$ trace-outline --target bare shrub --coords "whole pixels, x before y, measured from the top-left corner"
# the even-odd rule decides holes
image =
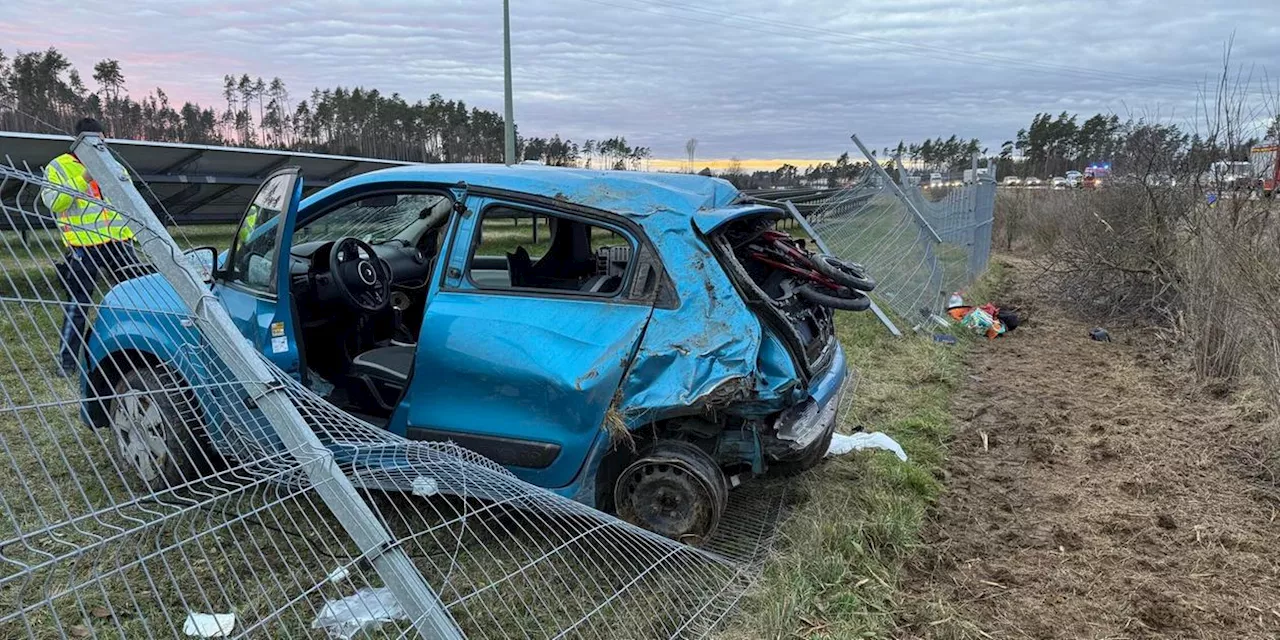
[[[1156,190],[1135,182],[1117,182],[1114,186],[1098,192],[1053,194],[1052,201],[1046,208],[1057,228],[1054,240],[1042,260],[1058,299],[1083,313],[1111,318],[1124,317],[1163,321],[1169,317],[1179,298],[1181,275],[1178,262],[1181,247],[1179,233],[1191,205],[1181,190],[1171,189]]]
[[[1005,189],[997,192],[994,214],[993,238],[999,248],[1009,252],[1032,257],[1041,256],[1052,250],[1059,239],[1063,228],[1063,223],[1070,215],[1072,203],[1077,193],[1024,189],[1012,190]]]
[[[1205,208],[1197,217],[1184,267],[1189,287],[1183,310],[1182,330],[1187,343],[1192,347],[1193,366],[1200,377],[1232,380],[1245,371],[1257,374],[1271,389],[1280,390],[1280,235],[1272,202],[1238,198],[1230,201],[1223,207]],[[1280,397],[1272,393],[1272,400],[1280,403]]]
[[[1262,134],[1259,124],[1276,121],[1277,101],[1267,94],[1250,95],[1250,79],[1230,70],[1228,54],[1219,81],[1205,91],[1190,134],[1158,117],[1131,119],[1116,134],[1113,171],[1102,190],[1031,190],[997,199],[997,227],[1005,249],[1028,254],[1045,268],[1044,284],[1068,308],[1095,318],[1140,320],[1170,329],[1194,373],[1203,381],[1230,384],[1247,377],[1264,383],[1275,405],[1280,408],[1280,214],[1275,201],[1259,198],[1250,180],[1212,170],[1218,160],[1243,160]]]
[[[1240,373],[1248,348],[1250,329],[1246,317],[1237,310],[1237,300],[1240,296],[1234,267],[1223,256],[1224,246],[1209,234],[1204,233],[1208,228],[1200,227],[1201,233],[1192,233],[1182,263],[1184,278],[1183,284],[1186,294],[1183,307],[1177,313],[1174,326],[1183,343],[1188,347],[1191,365],[1198,378],[1204,380],[1234,381]],[[1222,226],[1210,218],[1205,221],[1210,228]]]

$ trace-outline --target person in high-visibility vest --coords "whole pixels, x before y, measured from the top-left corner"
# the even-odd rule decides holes
[[[257,219],[260,212],[260,207],[255,204],[251,204],[238,233],[238,244],[242,245],[248,242],[257,225]]]
[[[45,187],[41,194],[42,201],[56,217],[61,238],[67,250],[64,262],[58,265],[58,275],[67,293],[61,337],[59,372],[65,376],[75,375],[79,370],[80,353],[83,347],[86,323],[86,308],[93,303],[93,294],[100,276],[105,274],[111,283],[120,281],[123,269],[138,263],[132,241],[134,234],[120,214],[93,201],[77,198],[66,191],[82,193],[99,201],[103,200],[99,185],[72,153],[64,153],[48,163],[44,172],[47,181],[66,190]],[[85,118],[76,123],[76,133],[104,131],[94,118]]]

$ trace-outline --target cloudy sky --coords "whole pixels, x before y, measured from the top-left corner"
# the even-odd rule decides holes
[[[1193,117],[1199,86],[1220,69],[1225,43],[1234,36],[1234,62],[1250,67],[1255,77],[1280,77],[1280,27],[1275,0],[1192,1],[1186,0],[686,0],[511,0],[517,123],[525,135],[560,133],[577,141],[624,134],[631,143],[650,146],[658,157],[681,158],[686,138],[696,137],[701,158],[829,158],[849,149],[848,134],[857,131],[873,148],[950,133],[980,138],[994,150],[1039,111],[1162,115],[1182,122]],[[502,105],[501,0],[317,0],[308,2],[84,0],[58,5],[56,29],[45,4],[4,0],[0,47],[9,53],[53,46],[69,55],[87,79],[94,61],[108,57],[121,60],[129,90],[139,94],[161,85],[173,99],[220,104],[221,77],[227,73],[282,77],[297,98],[316,86],[360,85],[419,99],[435,93],[499,111]]]

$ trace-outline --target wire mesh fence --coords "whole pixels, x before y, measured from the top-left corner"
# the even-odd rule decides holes
[[[875,167],[863,172],[853,183],[798,208],[835,255],[865,265],[878,284],[872,297],[914,327],[942,312],[949,293],[962,291],[986,270],[990,249],[996,185],[993,176],[973,174],[963,185],[935,191],[930,198],[920,187],[905,180],[905,172],[899,171],[901,183],[895,183],[886,171]]]
[[[148,207],[95,136],[86,136],[76,153],[103,185],[104,199],[94,199],[52,183],[29,168],[0,163],[0,192],[13,195],[2,208],[6,222],[21,230],[33,220],[71,232],[89,229],[62,221],[43,204],[49,195],[75,198],[76,206],[114,211],[135,235],[106,254],[64,253],[59,240],[44,233],[0,232],[0,462],[8,473],[0,498],[0,638],[319,637],[482,637],[665,638],[705,636],[713,631],[757,576],[786,497],[766,487],[733,493],[730,509],[713,539],[699,548],[678,543],[524,482],[493,462],[450,444],[410,442],[342,411],[272,364],[236,333],[191,258]],[[135,342],[110,345],[92,329],[102,323],[138,325]]]

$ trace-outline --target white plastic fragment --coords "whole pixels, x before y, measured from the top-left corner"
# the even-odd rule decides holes
[[[416,476],[413,480],[411,486],[412,493],[417,496],[426,497],[434,495],[439,492],[438,483],[432,478],[424,476]]]
[[[236,624],[236,617],[234,613],[220,614],[189,613],[183,625],[183,632],[187,637],[206,638],[221,638],[230,637]]]
[[[376,627],[386,622],[409,619],[390,589],[384,588],[362,588],[353,595],[336,601],[327,602],[311,625],[312,629],[324,629],[330,638],[336,640],[349,640],[364,630]]]
[[[345,566],[340,566],[332,571],[326,578],[327,582],[334,584],[346,579],[350,574],[350,570]]]
[[[892,451],[900,460],[904,461],[908,459],[906,453],[898,443],[887,435],[881,432],[862,432],[849,435],[834,433],[826,456],[830,457],[844,455],[852,451],[867,449],[876,449]]]

